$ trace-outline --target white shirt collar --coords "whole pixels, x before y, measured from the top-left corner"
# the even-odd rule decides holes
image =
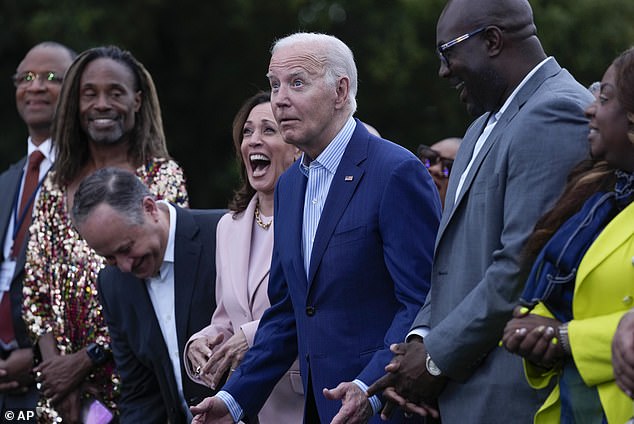
[[[52,163],[55,159],[55,150],[53,147],[51,138],[47,139],[38,146],[34,144],[31,137],[29,135],[27,142],[27,155],[30,156],[33,151],[38,150],[42,153],[47,160]]]
[[[352,116],[350,116],[342,128],[324,150],[320,153],[318,157],[313,161],[320,164],[332,174],[334,175],[349,142],[350,141],[356,127],[356,122]],[[302,153],[300,170],[308,177],[310,162],[308,156]]]
[[[169,227],[168,238],[166,248],[164,254],[163,261],[159,272],[162,279],[166,274],[165,270],[167,266],[172,266],[174,262],[175,235],[176,223],[176,211],[173,205],[172,206],[169,202],[162,200],[157,201],[157,203],[165,204],[168,208],[169,214]]]

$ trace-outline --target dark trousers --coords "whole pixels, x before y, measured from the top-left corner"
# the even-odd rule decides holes
[[[309,374],[308,381],[308,387],[307,392],[305,395],[305,403],[304,424],[321,424],[315,400],[315,395],[312,386],[311,376]]]

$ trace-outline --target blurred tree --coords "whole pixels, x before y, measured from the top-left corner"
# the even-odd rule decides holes
[[[449,85],[437,77],[438,62],[435,52],[435,24],[445,0],[279,0],[273,3],[254,0],[217,0],[213,2],[147,0],[98,2],[94,0],[1,0],[0,33],[0,89],[0,171],[24,154],[25,129],[15,110],[14,89],[10,79],[18,62],[32,45],[44,40],[60,41],[79,51],[96,45],[116,44],[131,51],[152,72],[160,96],[170,151],[186,170],[193,207],[224,207],[238,181],[231,138],[231,121],[241,102],[257,90],[267,88],[266,74],[271,43],[277,38],[298,30],[326,32],[338,36],[353,49],[359,69],[358,117],[376,127],[382,135],[412,150],[420,143],[430,143],[449,135],[462,135],[471,120]],[[608,63],[634,41],[634,2],[628,0],[531,0],[540,37],[547,52],[553,55],[585,85],[600,78]]]

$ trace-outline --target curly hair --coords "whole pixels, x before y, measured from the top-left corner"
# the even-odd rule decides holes
[[[259,104],[270,103],[270,91],[260,91],[246,100],[235,115],[232,125],[232,135],[236,159],[239,170],[240,180],[240,187],[234,191],[233,197],[227,206],[235,215],[245,210],[251,198],[255,195],[256,191],[250,184],[248,179],[247,172],[242,156],[241,147],[243,137],[242,132],[245,124],[252,109]]]
[[[87,136],[81,128],[79,112],[80,80],[87,65],[96,59],[107,58],[122,64],[128,68],[135,77],[135,90],[142,92],[141,109],[137,112],[128,153],[134,166],[139,166],[154,158],[170,159],[164,134],[160,106],[156,89],[151,76],[144,66],[129,52],[114,46],[103,46],[86,50],[77,56],[67,71],[60,95],[58,106],[52,129],[52,138],[56,151],[54,182],[60,185],[68,184],[76,178],[89,158],[90,154]]]

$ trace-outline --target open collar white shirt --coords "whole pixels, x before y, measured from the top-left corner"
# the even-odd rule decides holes
[[[547,57],[533,68],[524,78],[516,88],[512,92],[497,113],[490,113],[485,127],[477,141],[469,163],[464,172],[461,174],[457,189],[455,194],[454,203],[456,202],[462,189],[465,180],[478,154],[499,120],[519,91],[530,79],[551,57]]]
[[[175,302],[174,261],[176,218],[176,210],[172,205],[164,201],[160,201],[156,203],[167,205],[169,212],[169,228],[168,239],[161,267],[160,266],[159,274],[153,277],[146,279],[146,287],[154,309],[172,365],[180,399],[185,412],[189,414],[189,409],[186,403],[183,391],[179,351],[176,327]]]

